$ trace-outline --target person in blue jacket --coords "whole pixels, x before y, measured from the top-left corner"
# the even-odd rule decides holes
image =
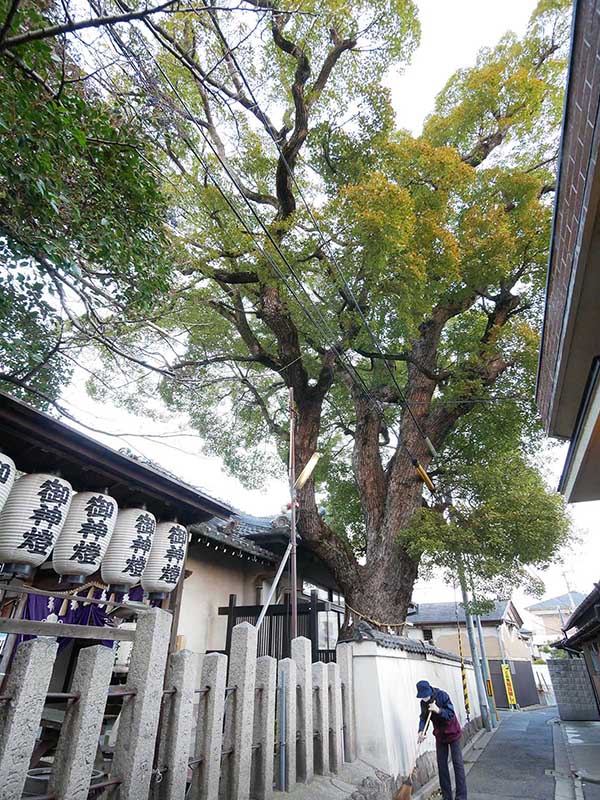
[[[465,771],[460,741],[462,730],[449,696],[445,691],[430,685],[428,681],[422,680],[417,683],[417,697],[421,702],[421,709],[418,732],[418,743],[424,741],[426,734],[425,728],[428,716],[430,712],[434,735],[436,740],[436,753],[440,784],[443,800],[453,800],[448,758],[450,752],[454,769],[456,788],[455,800],[467,800],[467,791]]]

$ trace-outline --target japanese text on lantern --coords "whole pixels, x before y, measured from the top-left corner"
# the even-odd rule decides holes
[[[108,534],[109,528],[106,521],[112,518],[116,507],[110,499],[102,495],[97,495],[92,497],[87,501],[85,509],[86,517],[79,530],[82,539],[73,546],[73,555],[68,559],[82,564],[95,564],[103,549],[100,543]]]
[[[181,572],[182,566],[185,556],[185,547],[187,536],[187,532],[184,528],[174,525],[169,532],[168,539],[170,543],[165,554],[165,559],[169,563],[163,565],[160,579],[168,582],[174,584],[178,582]]]
[[[151,548],[153,535],[155,530],[156,524],[154,519],[150,514],[142,513],[137,518],[135,525],[136,535],[130,544],[130,548],[133,552],[131,556],[126,560],[126,565],[122,572],[131,574],[134,577],[141,577],[145,567],[148,553]]]
[[[57,479],[47,479],[41,485],[37,493],[40,500],[39,507],[35,508],[30,517],[34,524],[23,535],[23,541],[17,549],[24,549],[33,554],[45,555],[52,546],[54,541],[54,533],[53,528],[61,524],[63,517],[63,507],[68,506],[70,498],[70,490],[68,486],[62,483]]]

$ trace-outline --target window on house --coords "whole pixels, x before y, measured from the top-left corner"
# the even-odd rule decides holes
[[[423,636],[424,640],[429,642],[433,642],[433,633],[432,629],[424,628],[423,631]]]

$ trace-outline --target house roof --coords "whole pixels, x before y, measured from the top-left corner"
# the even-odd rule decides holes
[[[575,627],[579,628],[585,625],[593,616],[598,622],[598,618],[594,613],[594,607],[600,604],[600,583],[597,583],[591,593],[586,596],[582,596],[581,601],[570,617],[567,621],[564,629],[567,631]]]
[[[248,560],[270,564],[275,563],[279,560],[274,553],[260,546],[247,536],[246,531],[249,525],[247,516],[242,522],[237,514],[231,521],[225,523],[222,519],[214,518],[189,528],[193,537],[204,542],[207,546],[212,547],[234,557],[244,557]]]
[[[527,607],[527,610],[533,613],[537,611],[555,611],[560,608],[562,610],[566,609],[570,610],[574,603],[576,607],[585,599],[585,595],[581,592],[573,591],[562,595],[544,600]]]
[[[463,604],[448,603],[416,603],[416,612],[409,616],[410,622],[415,626],[456,624],[458,614],[459,623],[465,623],[465,616]],[[495,606],[492,611],[481,615],[482,623],[500,623],[505,619],[509,604],[519,619],[519,625],[522,625],[522,621],[510,600],[495,601]]]
[[[217,499],[150,464],[142,462],[122,452],[118,452],[47,414],[0,391],[0,441],[4,452],[12,458],[20,472],[58,472],[73,485],[75,490],[101,491],[106,489],[123,508],[142,503],[159,519],[177,518],[181,523],[188,525],[215,517],[229,518],[234,511],[229,505]]]

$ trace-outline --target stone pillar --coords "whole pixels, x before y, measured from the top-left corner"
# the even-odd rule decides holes
[[[258,800],[270,800],[273,796],[274,752],[277,663],[276,659],[269,656],[264,656],[256,660],[256,705],[254,719],[254,745],[256,749],[253,757],[254,769],[254,777],[252,791],[252,797]]]
[[[167,690],[175,688],[175,692],[164,697],[163,721],[160,738],[158,762],[161,777],[154,782],[154,793],[156,800],[185,800],[187,771],[191,746],[193,722],[194,695],[196,683],[196,672],[197,656],[190,651],[184,650],[171,655],[165,683]]]
[[[257,633],[256,628],[245,621],[236,626],[233,631],[229,664],[229,686],[233,691],[226,701],[226,705],[223,748],[224,754],[222,773],[225,783],[227,800],[248,800],[250,789],[255,688]]]
[[[98,744],[114,662],[114,652],[112,648],[100,644],[80,650],[71,690],[80,694],[79,700],[68,704],[55,755],[53,769],[47,793],[71,800],[87,800],[91,777],[96,755]]]
[[[343,761],[342,742],[342,698],[340,674],[338,665],[330,662],[327,666],[328,672],[329,694],[329,713],[330,721],[329,725],[330,759],[330,769],[334,774],[338,774],[341,769]]]
[[[313,687],[313,720],[315,735],[314,755],[315,771],[320,775],[329,775],[329,701],[328,672],[326,664],[318,662],[312,665]]]
[[[126,688],[136,690],[136,696],[124,698],[115,748],[111,777],[120,778],[118,800],[147,800],[152,776],[154,750],[161,707],[165,668],[167,657],[172,617],[169,613],[156,607],[140,615],[137,623],[135,640],[132,652]]]
[[[292,642],[292,657],[296,664],[297,672],[298,695],[297,706],[297,720],[300,737],[297,743],[297,765],[298,779],[306,783],[312,782],[314,775],[313,711],[312,700],[312,653],[310,640],[304,637],[299,637]]]
[[[189,800],[218,800],[221,769],[221,757],[223,738],[223,720],[227,671],[227,657],[220,653],[212,653],[204,656],[202,660],[195,746],[192,761],[199,762],[192,765],[192,781]]]
[[[48,637],[41,637],[20,644],[17,649],[3,693],[11,697],[9,701],[0,702],[0,797],[4,800],[20,800],[37,734],[57,650],[56,640]]]
[[[336,647],[336,658],[339,668],[342,687],[342,708],[344,739],[344,757],[346,762],[353,762],[357,759],[356,728],[354,702],[353,659],[352,643],[342,643]]]
[[[291,659],[281,659],[278,664],[281,688],[281,678],[285,675],[284,682],[283,701],[285,705],[285,723],[283,727],[284,741],[284,753],[280,753],[280,758],[285,757],[285,768],[284,772],[287,792],[293,791],[296,786],[296,760],[297,726],[296,700],[297,696],[297,686],[296,663]]]

